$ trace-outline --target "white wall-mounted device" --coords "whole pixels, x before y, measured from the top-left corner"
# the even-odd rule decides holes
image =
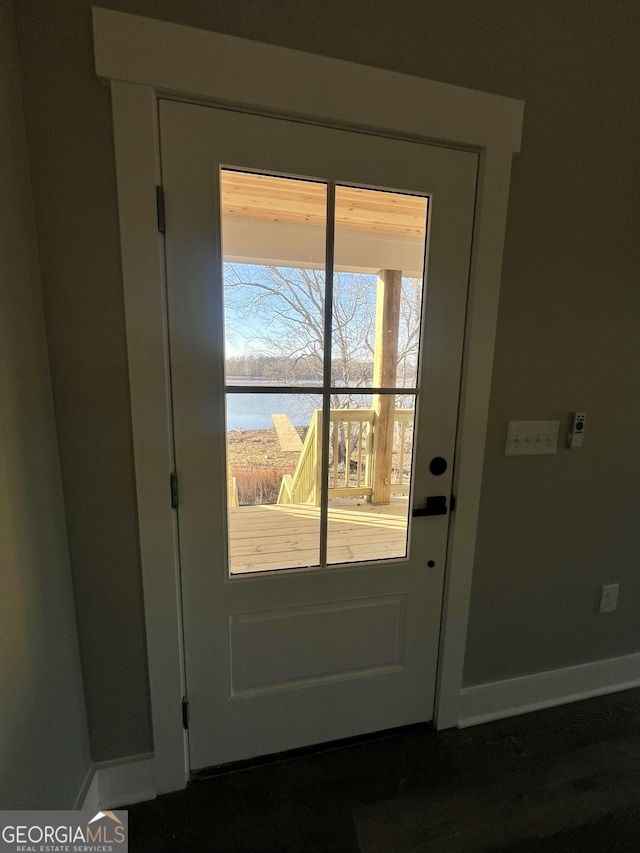
[[[559,421],[509,421],[505,450],[505,455],[544,455],[556,453],[559,427]]]
[[[582,446],[585,427],[586,415],[584,412],[575,412],[572,417],[571,425],[567,440],[567,447],[570,449],[578,448]]]

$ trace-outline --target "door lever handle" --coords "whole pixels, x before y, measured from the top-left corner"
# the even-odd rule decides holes
[[[447,514],[446,496],[441,495],[439,496],[428,496],[425,507],[414,508],[412,512],[413,517],[429,516],[436,515],[443,515]]]

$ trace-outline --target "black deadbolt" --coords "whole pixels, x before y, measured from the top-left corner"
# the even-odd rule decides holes
[[[437,456],[431,460],[430,465],[430,472],[434,475],[438,476],[444,474],[447,469],[447,461],[443,457]]]

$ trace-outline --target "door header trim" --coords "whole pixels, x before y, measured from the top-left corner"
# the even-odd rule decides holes
[[[524,103],[518,100],[417,77],[181,25],[94,7],[93,16],[96,74],[104,80],[116,80],[152,86],[157,93],[179,95],[280,114],[405,135],[480,149],[496,146],[515,152],[519,151]]]

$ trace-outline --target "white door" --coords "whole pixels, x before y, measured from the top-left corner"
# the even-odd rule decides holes
[[[160,102],[162,177],[165,195],[168,308],[188,706],[191,770],[432,719],[477,170],[477,154],[448,148],[171,101]]]

